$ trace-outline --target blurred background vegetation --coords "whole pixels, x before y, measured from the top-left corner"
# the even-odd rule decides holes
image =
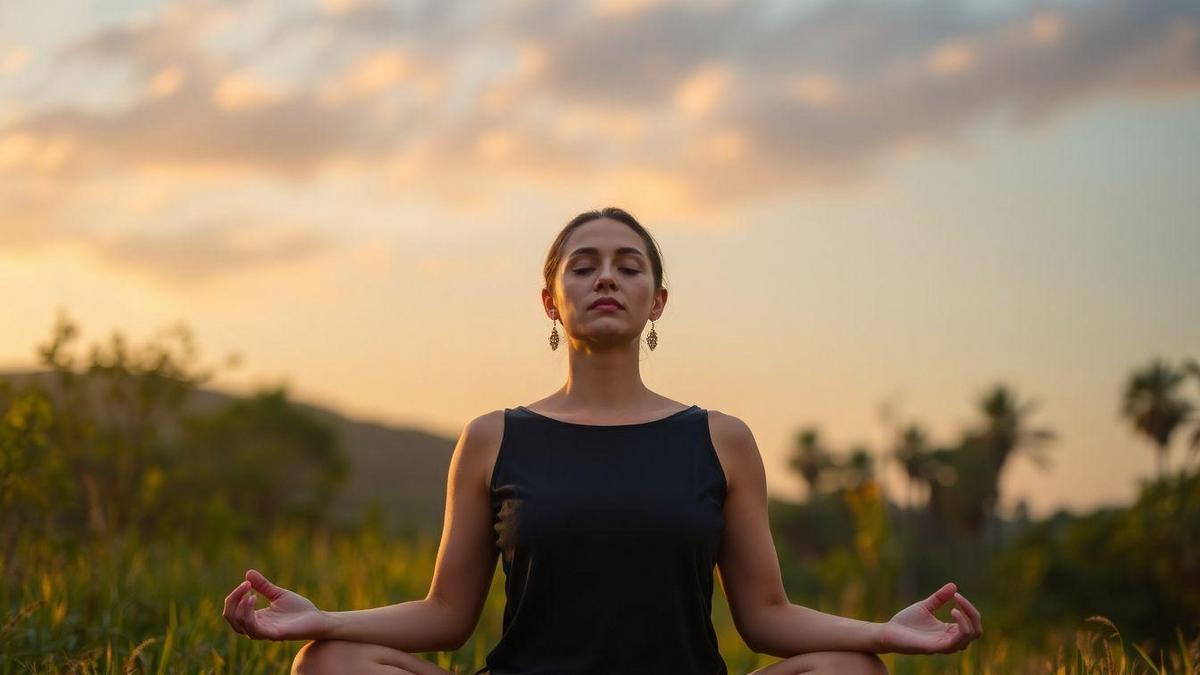
[[[178,324],[136,349],[118,334],[81,352],[78,326],[62,314],[47,341],[36,347],[42,370],[0,375],[0,672],[287,673],[299,642],[252,642],[230,630],[220,615],[223,598],[252,566],[328,610],[358,609],[425,597],[442,525],[446,472],[456,439],[347,419],[331,411],[292,401],[281,387],[240,399],[202,388],[215,371],[201,365],[188,328]],[[936,656],[884,655],[892,673],[1051,673],[1200,672],[1200,468],[1200,364],[1185,356],[1177,363],[1156,357],[1132,366],[1124,391],[1103,392],[1159,458],[1157,477],[1142,481],[1134,504],[1032,521],[1024,508],[1008,519],[997,513],[1003,472],[1018,454],[1048,468],[1057,434],[1037,420],[1037,400],[1007,384],[997,383],[977,395],[975,424],[959,438],[933,439],[918,421],[893,421],[891,448],[830,448],[814,424],[797,429],[790,465],[808,488],[793,501],[772,500],[769,512],[786,586],[794,603],[878,622],[951,580],[983,611],[985,634],[962,653]],[[498,565],[484,615],[472,639],[459,651],[423,655],[449,669],[477,668],[499,636],[504,574]],[[752,653],[739,639],[719,589],[714,600],[714,624],[731,673],[743,673],[778,659]],[[902,465],[909,484],[898,502],[881,490],[875,457]],[[1183,435],[1191,460],[1175,473],[1164,468],[1175,437]]]

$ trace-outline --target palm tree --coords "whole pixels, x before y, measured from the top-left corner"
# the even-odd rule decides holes
[[[1028,428],[1027,421],[1038,405],[1034,400],[1019,402],[1017,397],[1006,385],[998,383],[984,393],[978,400],[979,409],[984,417],[984,425],[978,432],[978,436],[994,463],[998,479],[1008,461],[1014,453],[1021,452],[1041,468],[1045,468],[1050,464],[1043,447],[1057,438],[1055,432],[1045,428]]]
[[[1056,439],[1055,431],[1047,428],[1032,428],[1028,420],[1036,410],[1038,404],[1033,400],[1022,401],[1007,385],[997,383],[983,393],[978,400],[978,408],[984,418],[981,426],[964,434],[962,447],[981,454],[982,463],[968,463],[972,477],[981,488],[967,493],[975,502],[966,509],[971,531],[976,532],[993,519],[1000,497],[1000,485],[1004,468],[1017,452],[1027,457],[1043,470],[1049,466],[1049,460],[1045,452],[1045,446]]]
[[[806,426],[799,431],[796,437],[796,444],[789,461],[789,467],[794,471],[800,474],[807,486],[807,493],[810,498],[817,493],[821,477],[825,471],[833,466],[833,459],[822,443],[818,429],[813,426]]]
[[[1049,463],[1044,446],[1056,439],[1056,433],[1050,429],[1031,427],[1029,420],[1038,405],[1034,400],[1023,401],[1005,384],[997,383],[983,392],[978,399],[978,407],[983,419],[976,428],[966,430],[958,443],[952,446],[925,450],[919,453],[907,448],[904,453],[913,456],[911,476],[916,475],[928,485],[930,492],[928,511],[944,524],[955,523],[972,535],[977,534],[995,513],[1003,470],[1011,458],[1019,452],[1044,469]],[[914,434],[913,442],[925,442],[921,436]]]
[[[1176,390],[1189,372],[1193,372],[1194,362],[1190,362],[1181,370],[1176,370],[1159,357],[1155,357],[1151,363],[1142,370],[1134,372],[1127,381],[1122,402],[1122,414],[1131,420],[1137,432],[1143,433],[1153,441],[1156,447],[1158,476],[1161,481],[1165,474],[1165,463],[1171,436],[1181,423],[1189,419],[1194,405],[1177,394]]]
[[[1196,422],[1189,444],[1189,448],[1193,454],[1200,453],[1200,415],[1193,418]],[[1183,367],[1186,372],[1195,378],[1198,386],[1200,386],[1200,363],[1191,358],[1186,358]]]
[[[939,528],[958,527],[964,520],[960,514],[964,511],[959,494],[963,490],[958,486],[961,472],[959,465],[960,454],[965,443],[954,446],[940,445],[929,449],[925,454],[926,460],[922,477],[928,489],[928,499],[924,508],[932,520]]]
[[[928,435],[915,421],[899,432],[891,457],[901,465],[907,478],[907,492],[906,499],[908,508],[912,510],[914,499],[914,487],[928,480],[929,466],[929,444]]]
[[[914,506],[914,496],[915,488],[922,483],[930,480],[932,468],[929,455],[931,448],[927,433],[915,421],[904,428],[897,430],[895,444],[890,456],[902,466],[907,479],[905,500],[907,508],[905,523],[906,530],[905,537],[909,551],[916,551],[916,526]],[[910,597],[915,591],[917,583],[916,576],[916,565],[911,561],[906,561],[904,572],[900,578],[900,591],[903,597]]]
[[[851,450],[843,467],[849,478],[848,482],[850,487],[857,489],[869,482],[874,480],[874,457],[864,445],[856,445]]]
[[[1184,359],[1183,369],[1189,374],[1199,379],[1200,381],[1200,362],[1198,362],[1194,359],[1189,357]]]
[[[940,548],[944,546],[943,553],[963,561],[962,574],[969,582],[982,580],[985,570],[984,563],[995,551],[994,542],[980,535],[985,534],[992,506],[996,500],[997,478],[995,461],[987,445],[978,434],[964,433],[957,443],[937,446],[929,451],[928,485],[930,490],[927,511],[941,536],[935,537],[929,544]]]

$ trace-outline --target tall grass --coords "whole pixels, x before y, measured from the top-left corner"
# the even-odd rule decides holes
[[[306,595],[322,608],[344,610],[370,607],[424,597],[433,570],[437,541],[426,536],[410,540],[391,540],[370,529],[352,536],[287,529],[267,533],[253,544],[236,541],[199,545],[183,535],[173,541],[140,541],[133,537],[61,545],[25,536],[0,563],[0,674],[25,673],[286,674],[301,642],[252,641],[232,631],[221,616],[223,597],[240,581],[246,567],[261,569],[279,584]],[[934,656],[882,655],[890,671],[896,675],[1049,673],[1054,674],[1194,674],[1200,661],[1200,636],[1187,641],[1180,631],[1176,651],[1149,654],[1142,647],[1125,643],[1116,627],[1104,617],[1092,617],[1061,636],[1057,653],[1044,655],[989,632],[961,653]],[[499,636],[503,604],[502,571],[498,567],[477,632],[460,650],[421,655],[445,668],[464,673],[477,668]],[[730,673],[740,675],[779,659],[751,652],[738,636],[722,593],[715,593],[713,621]]]

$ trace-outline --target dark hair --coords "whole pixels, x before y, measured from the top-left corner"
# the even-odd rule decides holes
[[[628,211],[615,207],[607,207],[600,210],[593,210],[580,213],[565,225],[551,245],[544,266],[544,275],[545,287],[553,292],[556,272],[563,255],[562,249],[566,240],[575,229],[589,222],[602,218],[609,218],[626,224],[638,234],[644,241],[651,264],[656,290],[663,287],[663,270],[662,257],[657,243],[649,232]]]

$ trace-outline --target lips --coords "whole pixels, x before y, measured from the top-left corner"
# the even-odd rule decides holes
[[[623,307],[617,300],[610,298],[601,298],[594,302],[588,308],[592,309],[603,306],[611,306],[619,309],[623,309]]]

